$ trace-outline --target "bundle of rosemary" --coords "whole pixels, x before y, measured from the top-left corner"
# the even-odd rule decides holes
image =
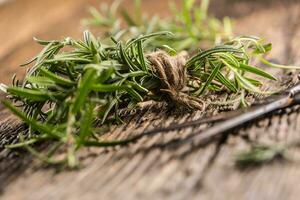
[[[103,141],[94,136],[96,126],[100,126],[98,122],[105,123],[109,115],[120,121],[117,113],[120,108],[133,108],[137,103],[149,100],[163,101],[193,109],[204,109],[207,102],[202,101],[202,96],[207,93],[216,92],[236,93],[243,97],[248,93],[269,93],[260,89],[262,82],[255,78],[259,76],[266,79],[277,80],[274,76],[251,64],[253,60],[259,59],[267,63],[262,57],[271,50],[271,44],[264,44],[261,39],[253,37],[238,37],[234,39],[224,41],[220,44],[204,50],[198,48],[194,41],[212,41],[206,37],[217,37],[208,33],[198,39],[198,32],[204,29],[191,28],[186,36],[175,22],[166,27],[158,26],[165,31],[155,32],[148,26],[148,34],[129,34],[125,37],[120,37],[125,31],[119,30],[117,34],[110,34],[110,41],[106,38],[102,40],[92,35],[89,31],[85,31],[83,40],[75,40],[71,38],[49,41],[35,40],[45,48],[32,60],[26,64],[34,63],[23,80],[18,80],[14,77],[12,86],[1,85],[1,89],[7,93],[14,104],[4,100],[3,104],[27,124],[29,133],[20,133],[20,143],[7,146],[11,148],[24,147],[47,163],[66,163],[70,168],[77,165],[75,152],[83,146],[112,146],[126,144],[131,141],[130,139],[122,141]],[[53,146],[47,155],[42,155],[29,146],[42,141],[50,141]],[[195,23],[187,19],[190,17],[188,13],[193,6],[193,1],[186,0],[182,18],[186,20],[182,23]],[[66,149],[66,156],[59,160],[54,159],[53,152],[62,147]],[[198,16],[201,24],[206,20],[208,16]],[[242,104],[248,104],[241,97]],[[200,9],[206,9],[205,3]],[[186,43],[178,46],[181,42]],[[163,51],[167,48],[168,52]]]

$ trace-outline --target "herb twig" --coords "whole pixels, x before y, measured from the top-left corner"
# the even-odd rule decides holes
[[[113,5],[109,7],[103,3],[100,9],[90,8],[90,18],[83,20],[83,24],[87,26],[98,27],[101,29],[104,36],[113,36],[117,39],[127,39],[131,37],[136,37],[142,34],[148,34],[155,32],[163,31],[167,30],[175,34],[173,38],[155,38],[145,45],[146,48],[161,46],[167,50],[171,49],[179,51],[185,50],[194,51],[201,47],[207,47],[220,44],[224,41],[231,39],[233,37],[232,32],[232,23],[230,18],[226,17],[222,20],[220,20],[208,14],[209,0],[204,0],[199,4],[193,0],[183,0],[181,9],[178,8],[175,3],[171,2],[169,10],[165,11],[171,13],[170,17],[164,18],[157,16],[149,17],[142,12],[141,7],[141,1],[135,1],[135,14],[130,13],[121,7],[121,1],[114,1]],[[125,22],[125,27],[120,25]]]

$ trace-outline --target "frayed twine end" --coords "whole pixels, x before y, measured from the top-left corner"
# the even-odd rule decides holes
[[[205,103],[198,98],[187,94],[182,91],[186,86],[187,78],[187,74],[186,65],[188,57],[188,52],[184,51],[175,56],[171,56],[167,53],[163,51],[158,51],[149,54],[146,56],[148,60],[151,64],[151,68],[153,72],[160,80],[162,84],[160,91],[166,94],[175,102],[188,107],[192,109],[195,108],[201,110],[205,110]]]

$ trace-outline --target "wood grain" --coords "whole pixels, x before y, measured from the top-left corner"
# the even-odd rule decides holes
[[[98,149],[92,148],[80,151],[83,167],[78,171],[70,171],[58,172],[52,168],[43,168],[40,163],[25,152],[12,153],[4,149],[2,144],[9,141],[7,134],[13,140],[17,131],[12,124],[2,122],[0,149],[0,164],[0,177],[1,199],[183,199],[297,199],[300,175],[299,156],[299,149],[295,148],[290,150],[292,162],[277,162],[256,168],[241,170],[234,165],[234,156],[241,150],[248,149],[253,141],[270,144],[279,143],[288,143],[299,139],[300,125],[300,109],[298,105],[287,110],[275,113],[269,117],[235,131],[211,144],[205,147],[195,148],[192,143],[180,145],[173,145],[182,139],[199,130],[205,130],[209,125],[205,124],[200,127],[174,131],[149,137],[145,137],[136,143],[126,147],[111,149]],[[6,33],[0,32],[1,43],[0,52],[0,60],[1,82],[8,82],[11,75],[17,72],[21,75],[25,72],[20,70],[16,66],[36,53],[40,48],[31,42],[32,34],[44,38],[55,38],[70,35],[77,38],[82,30],[78,25],[79,19],[85,15],[85,8],[88,3],[97,4],[94,0],[85,1],[57,0],[45,1],[23,0],[5,4],[0,9],[0,16],[8,16],[6,23],[0,20],[0,29],[4,27]],[[235,17],[236,31],[240,34],[253,34],[266,38],[274,44],[274,50],[270,58],[281,63],[300,64],[300,55],[299,51],[300,43],[300,3],[296,1],[269,1],[267,5],[261,1],[237,1],[230,7],[223,1],[213,1],[211,10],[220,16],[229,15]],[[203,117],[204,113],[198,112],[179,114],[166,108],[162,105],[156,105],[127,116],[127,124],[112,127],[108,138],[120,139],[156,127],[166,126],[170,124]],[[163,12],[167,2],[155,1],[145,1],[144,7],[151,13],[156,12]],[[295,72],[290,73],[272,69],[267,69],[281,77],[280,82],[284,85],[295,80]],[[5,111],[1,110],[2,119],[9,120]],[[273,88],[281,88],[280,84],[275,84]],[[9,36],[14,39],[9,40],[3,39]],[[17,12],[21,17],[16,16]]]

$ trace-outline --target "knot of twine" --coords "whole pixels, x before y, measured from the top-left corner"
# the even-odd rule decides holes
[[[154,74],[160,79],[162,86],[160,91],[166,94],[175,102],[193,109],[195,108],[203,111],[205,103],[198,98],[191,96],[183,92],[183,89],[186,87],[187,77],[186,63],[188,58],[188,54],[184,51],[179,54],[175,56],[171,56],[167,53],[163,51],[159,51],[148,54],[146,57],[151,64],[151,68]]]

